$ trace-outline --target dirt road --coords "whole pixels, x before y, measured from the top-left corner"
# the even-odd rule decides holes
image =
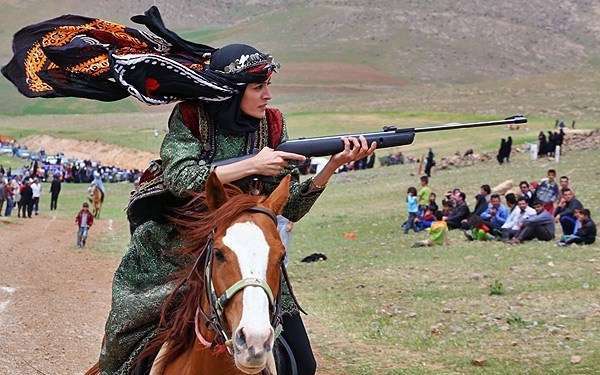
[[[119,262],[119,257],[105,255],[75,248],[75,228],[70,220],[42,217],[35,217],[12,224],[0,223],[0,374],[81,374],[97,360],[103,333],[103,328],[110,304],[110,287],[113,273]],[[93,236],[99,236],[108,224],[99,220],[93,231]]]

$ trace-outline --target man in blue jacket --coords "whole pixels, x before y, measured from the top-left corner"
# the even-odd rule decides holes
[[[523,227],[519,235],[512,240],[512,243],[519,243],[530,240],[537,239],[541,241],[549,241],[555,238],[555,219],[548,211],[544,209],[544,203],[540,201],[535,201],[533,207],[537,214],[528,218],[523,221]]]
[[[490,198],[490,202],[486,210],[482,213],[480,217],[489,228],[494,232],[501,232],[501,228],[506,221],[510,213],[507,207],[501,203],[501,197],[497,194],[493,194]]]

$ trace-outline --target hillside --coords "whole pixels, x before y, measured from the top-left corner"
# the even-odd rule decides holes
[[[565,95],[555,101],[563,107],[557,111],[559,115],[580,113],[597,117],[595,109],[578,109],[573,106],[591,99],[598,84],[598,64],[600,60],[600,7],[592,1],[569,1],[547,0],[490,2],[465,0],[426,2],[410,0],[369,2],[353,0],[343,1],[294,1],[278,0],[204,1],[202,5],[187,0],[161,1],[93,1],[49,0],[43,8],[37,1],[2,0],[0,20],[0,59],[6,61],[10,55],[10,41],[12,34],[24,25],[66,13],[78,13],[131,24],[128,18],[155,3],[161,8],[168,26],[180,31],[184,37],[218,46],[235,41],[246,41],[272,53],[284,64],[278,83],[282,88],[280,103],[297,109],[299,102],[329,110],[349,98],[358,96],[367,108],[397,108],[397,102],[416,101],[420,110],[429,110],[430,105],[442,110],[447,99],[455,100],[454,88],[484,90],[482,103],[498,100],[502,103],[520,93],[510,90],[501,95],[485,93],[490,84],[501,87],[506,81],[527,80],[527,91],[517,101],[527,110],[543,115],[543,105],[532,104],[530,95],[545,91],[545,80],[568,74],[571,78],[560,80],[557,89],[567,91],[574,104],[564,105]],[[129,103],[105,104],[65,100],[59,106],[42,104],[20,98],[3,79],[0,84],[0,93],[6,98],[0,106],[0,113],[11,114],[111,112],[133,111],[137,106]],[[489,109],[470,98],[468,104],[475,112],[489,113]],[[337,103],[330,106],[319,104],[333,98]],[[381,93],[392,99],[381,102]],[[581,90],[577,80],[586,86]],[[466,106],[459,111],[472,110]]]

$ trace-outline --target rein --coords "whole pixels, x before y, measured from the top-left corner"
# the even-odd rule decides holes
[[[196,310],[194,322],[195,333],[198,341],[207,348],[214,349],[217,353],[226,351],[232,354],[232,339],[227,333],[224,327],[223,316],[224,310],[229,301],[238,293],[247,287],[259,287],[264,291],[268,299],[271,311],[271,324],[274,329],[276,339],[282,331],[281,306],[281,287],[276,297],[265,280],[254,278],[247,278],[239,280],[218,296],[212,282],[212,263],[214,252],[214,229],[184,282],[188,280],[197,269],[202,260],[204,264],[204,287],[209,305],[209,313],[204,312],[199,303]],[[277,227],[277,216],[273,211],[264,207],[255,206],[244,211],[258,213],[268,216]],[[203,319],[207,327],[217,333],[211,342],[202,335],[198,326],[199,316]],[[300,307],[292,291],[285,266],[281,263],[282,278],[287,282],[294,301],[302,312],[306,314]]]

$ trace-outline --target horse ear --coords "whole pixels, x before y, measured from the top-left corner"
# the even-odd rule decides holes
[[[205,185],[205,189],[207,204],[209,211],[213,211],[217,209],[224,204],[227,200],[227,196],[223,185],[217,176],[215,172],[212,172],[209,177]]]
[[[268,207],[276,213],[281,214],[288,200],[289,196],[289,191],[291,179],[291,175],[286,175],[281,181],[278,186],[269,196],[263,203],[264,205]]]

